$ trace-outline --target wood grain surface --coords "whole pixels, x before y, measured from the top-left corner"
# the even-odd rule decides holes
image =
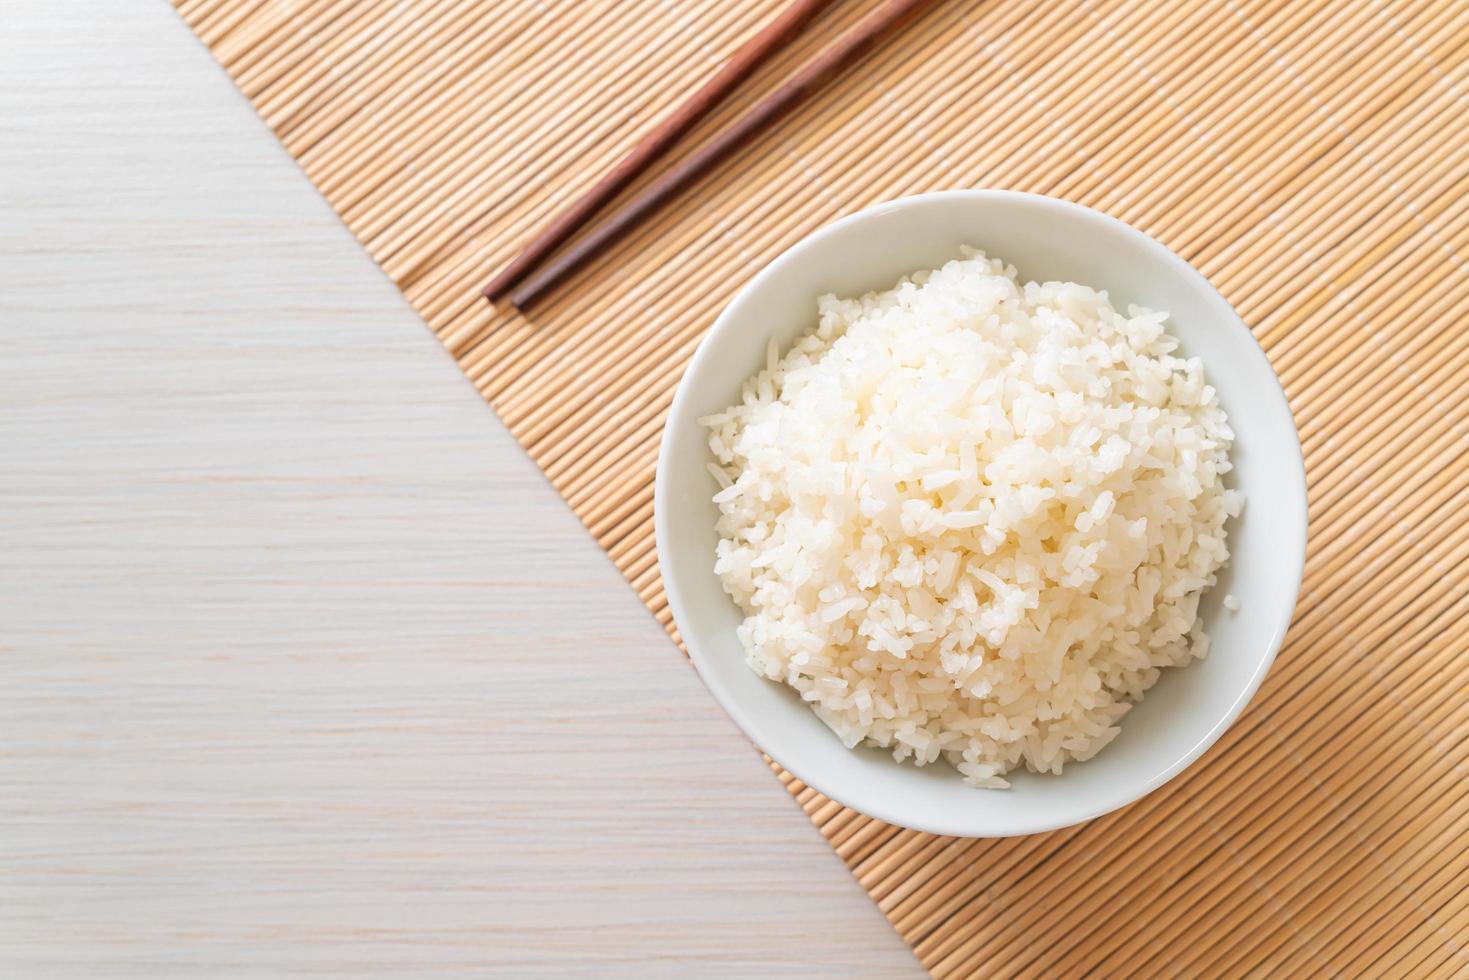
[[[740,738],[610,563],[164,2],[22,3],[5,8],[0,50],[0,977],[571,976],[914,976],[918,964],[747,743]]]

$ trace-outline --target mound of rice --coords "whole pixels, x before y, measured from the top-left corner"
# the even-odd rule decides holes
[[[1233,435],[1198,359],[1177,357],[1164,312],[1114,310],[1106,294],[1074,283],[1019,284],[1013,268],[967,249],[964,258],[859,299],[820,298],[818,326],[781,359],[772,344],[766,369],[746,383],[740,404],[701,421],[710,428],[720,518],[716,573],[746,615],[739,632],[752,669],[792,686],[849,748],[865,741],[923,766],[944,756],[974,786],[1000,788],[1013,767],[1059,774],[1067,761],[1091,758],[1117,734],[1119,720],[1168,667],[1205,656],[1209,643],[1197,616],[1198,601],[1227,557],[1225,521],[1239,512],[1243,499],[1222,485]]]

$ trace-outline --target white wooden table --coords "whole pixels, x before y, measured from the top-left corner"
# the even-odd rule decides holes
[[[0,977],[302,975],[918,975],[917,963],[716,705],[580,526],[162,0],[18,0],[0,22]]]

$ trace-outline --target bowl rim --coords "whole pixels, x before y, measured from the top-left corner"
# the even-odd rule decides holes
[[[878,793],[857,803],[825,787],[820,773],[812,773],[802,764],[790,765],[782,756],[781,745],[766,742],[769,731],[758,715],[719,687],[704,668],[706,656],[695,633],[680,625],[684,608],[683,585],[671,576],[662,578],[672,617],[702,683],[744,734],[754,745],[803,783],[850,809],[893,825],[943,836],[974,837],[1018,836],[1046,832],[1090,821],[1134,802],[1160,787],[1201,757],[1239,717],[1262,684],[1282,646],[1299,600],[1309,531],[1305,464],[1297,427],[1281,382],[1254,334],[1208,279],[1188,262],[1152,236],[1112,216],[1075,202],[1034,193],[996,189],[956,189],[909,195],[867,207],[822,226],[788,247],[761,269],[729,301],[699,343],[680,380],[663,427],[655,473],[654,502],[655,549],[661,572],[673,566],[666,559],[672,536],[664,501],[669,490],[669,449],[676,423],[689,414],[690,388],[686,383],[712,356],[708,340],[729,327],[742,307],[781,267],[850,227],[886,213],[936,201],[1012,201],[1070,212],[1074,217],[1110,226],[1159,256],[1179,277],[1193,280],[1234,330],[1249,341],[1243,348],[1261,361],[1276,385],[1254,397],[1271,398],[1290,425],[1298,491],[1291,501],[1276,501],[1277,506],[1294,505],[1300,534],[1290,558],[1296,566],[1291,593],[1272,634],[1268,649],[1235,700],[1204,735],[1172,764],[1145,779],[1099,795],[1097,803],[1065,818],[1035,820],[981,831],[963,821],[917,819],[891,811]]]

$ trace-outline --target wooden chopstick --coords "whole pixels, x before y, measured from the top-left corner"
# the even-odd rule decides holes
[[[709,142],[649,186],[604,223],[595,228],[510,293],[512,302],[523,309],[529,306],[693,182],[739,150],[765,128],[801,102],[894,31],[931,0],[889,0]]]
[[[730,92],[794,38],[812,19],[835,0],[795,0],[744,45],[702,86],[650,132],[586,193],[552,220],[520,254],[495,276],[482,292],[486,299],[494,300],[508,292],[553,251],[574,235],[597,210],[623,189],[726,98]]]

